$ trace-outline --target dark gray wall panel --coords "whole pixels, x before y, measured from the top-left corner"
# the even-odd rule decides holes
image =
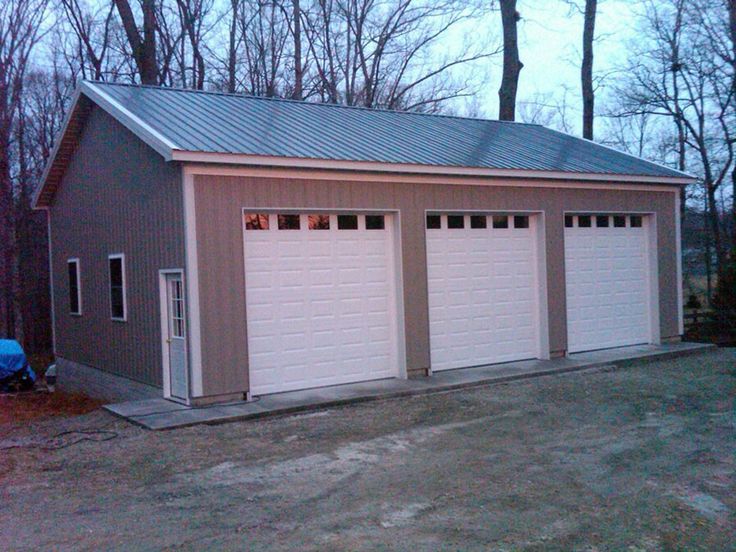
[[[162,158],[101,109],[94,107],[87,121],[79,145],[74,153],[51,208],[51,223],[56,341],[57,354],[67,359],[153,385],[162,385],[158,275],[159,268],[184,268],[184,239],[180,167],[164,163]],[[111,321],[108,286],[108,254],[125,253],[128,305],[127,322]],[[83,316],[69,315],[66,262],[69,257],[80,257],[81,269]]]

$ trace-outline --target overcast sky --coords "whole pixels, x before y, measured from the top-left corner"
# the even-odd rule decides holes
[[[565,85],[571,88],[568,97],[575,111],[571,115],[576,128],[580,128],[580,68],[583,15],[571,9],[561,0],[519,0],[518,9],[522,17],[519,27],[520,57],[525,66],[521,73],[517,102],[532,101],[547,95],[552,95],[559,99],[563,94]],[[625,62],[627,46],[634,38],[632,0],[599,0],[596,28],[597,41],[594,47],[594,76],[604,75]],[[501,56],[485,63],[490,74],[489,85],[479,96],[478,105],[484,116],[496,117],[498,108],[497,90],[500,83]],[[486,25],[500,27],[500,16],[498,11],[488,15]],[[602,100],[606,90],[600,90],[597,99]],[[477,31],[469,28],[470,34]]]

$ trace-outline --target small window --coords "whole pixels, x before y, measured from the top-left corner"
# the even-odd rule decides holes
[[[109,255],[109,274],[110,294],[111,316],[112,320],[126,321],[126,301],[125,278],[125,262],[123,254]]]
[[[600,216],[596,216],[596,227],[601,228],[605,228],[609,227],[609,218],[608,216],[604,216],[598,215]]]
[[[269,218],[268,214],[256,214],[250,213],[245,215],[246,230],[265,230],[269,229]]]
[[[636,215],[632,215],[630,218],[630,226],[636,228],[642,227],[642,216]]]
[[[564,219],[564,223],[566,228],[572,228],[574,225],[574,220],[573,216],[569,215],[565,215]]]
[[[464,215],[448,215],[447,218],[448,229],[460,229],[464,228]]]
[[[487,226],[487,217],[483,215],[471,215],[470,220],[471,224],[471,228],[478,229],[485,229]]]
[[[580,215],[582,216],[578,216],[578,227],[584,228],[588,228],[591,227],[592,223],[591,216],[589,215]]]
[[[337,220],[339,230],[354,230],[358,229],[358,219],[357,215],[338,215]]]
[[[308,215],[308,226],[309,230],[327,230],[330,228],[330,224],[329,215]]]
[[[70,259],[68,262],[68,276],[69,298],[69,304],[70,314],[77,315],[82,315],[81,298],[80,264],[78,259]]]
[[[508,222],[508,217],[505,215],[495,215],[491,218],[493,219],[492,224],[494,229],[504,229],[509,227]]]
[[[613,218],[614,223],[614,227],[618,228],[622,228],[626,226],[626,217],[621,215],[615,215]]]
[[[366,223],[366,230],[383,230],[385,227],[385,221],[383,215],[366,215],[365,219]]]
[[[525,215],[517,216],[519,215],[515,216],[514,217],[514,228],[521,229],[529,228],[529,217]]]
[[[441,215],[427,215],[426,220],[426,229],[441,229]]]
[[[300,216],[295,214],[279,214],[277,217],[277,225],[279,230],[300,230]]]

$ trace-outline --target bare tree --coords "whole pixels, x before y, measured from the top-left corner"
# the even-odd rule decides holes
[[[0,221],[0,298],[0,332],[12,337],[22,333],[22,323],[18,300],[19,280],[17,238],[16,188],[11,170],[14,161],[11,157],[11,151],[19,145],[14,141],[21,135],[25,146],[24,128],[18,126],[18,113],[22,106],[23,86],[31,54],[40,37],[42,23],[46,9],[46,0],[7,0],[0,4]]]
[[[595,95],[593,85],[593,45],[595,33],[595,25],[597,5],[597,0],[586,0],[584,14],[583,41],[583,56],[581,68],[581,77],[583,108],[583,137],[593,141],[594,119],[594,111]]]
[[[499,0],[503,32],[503,70],[502,81],[499,91],[499,120],[515,121],[516,99],[519,77],[523,64],[519,58],[517,23],[521,18],[516,8],[516,0]]]

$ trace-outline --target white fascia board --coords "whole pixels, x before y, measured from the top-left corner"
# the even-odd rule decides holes
[[[331,160],[241,154],[198,152],[174,150],[171,160],[184,162],[266,167],[339,170],[346,171],[434,175],[447,176],[463,176],[515,178],[554,180],[598,181],[636,183],[647,183],[664,185],[679,186],[695,182],[693,177],[667,177],[564,172],[550,171],[439,166],[380,162]]]

